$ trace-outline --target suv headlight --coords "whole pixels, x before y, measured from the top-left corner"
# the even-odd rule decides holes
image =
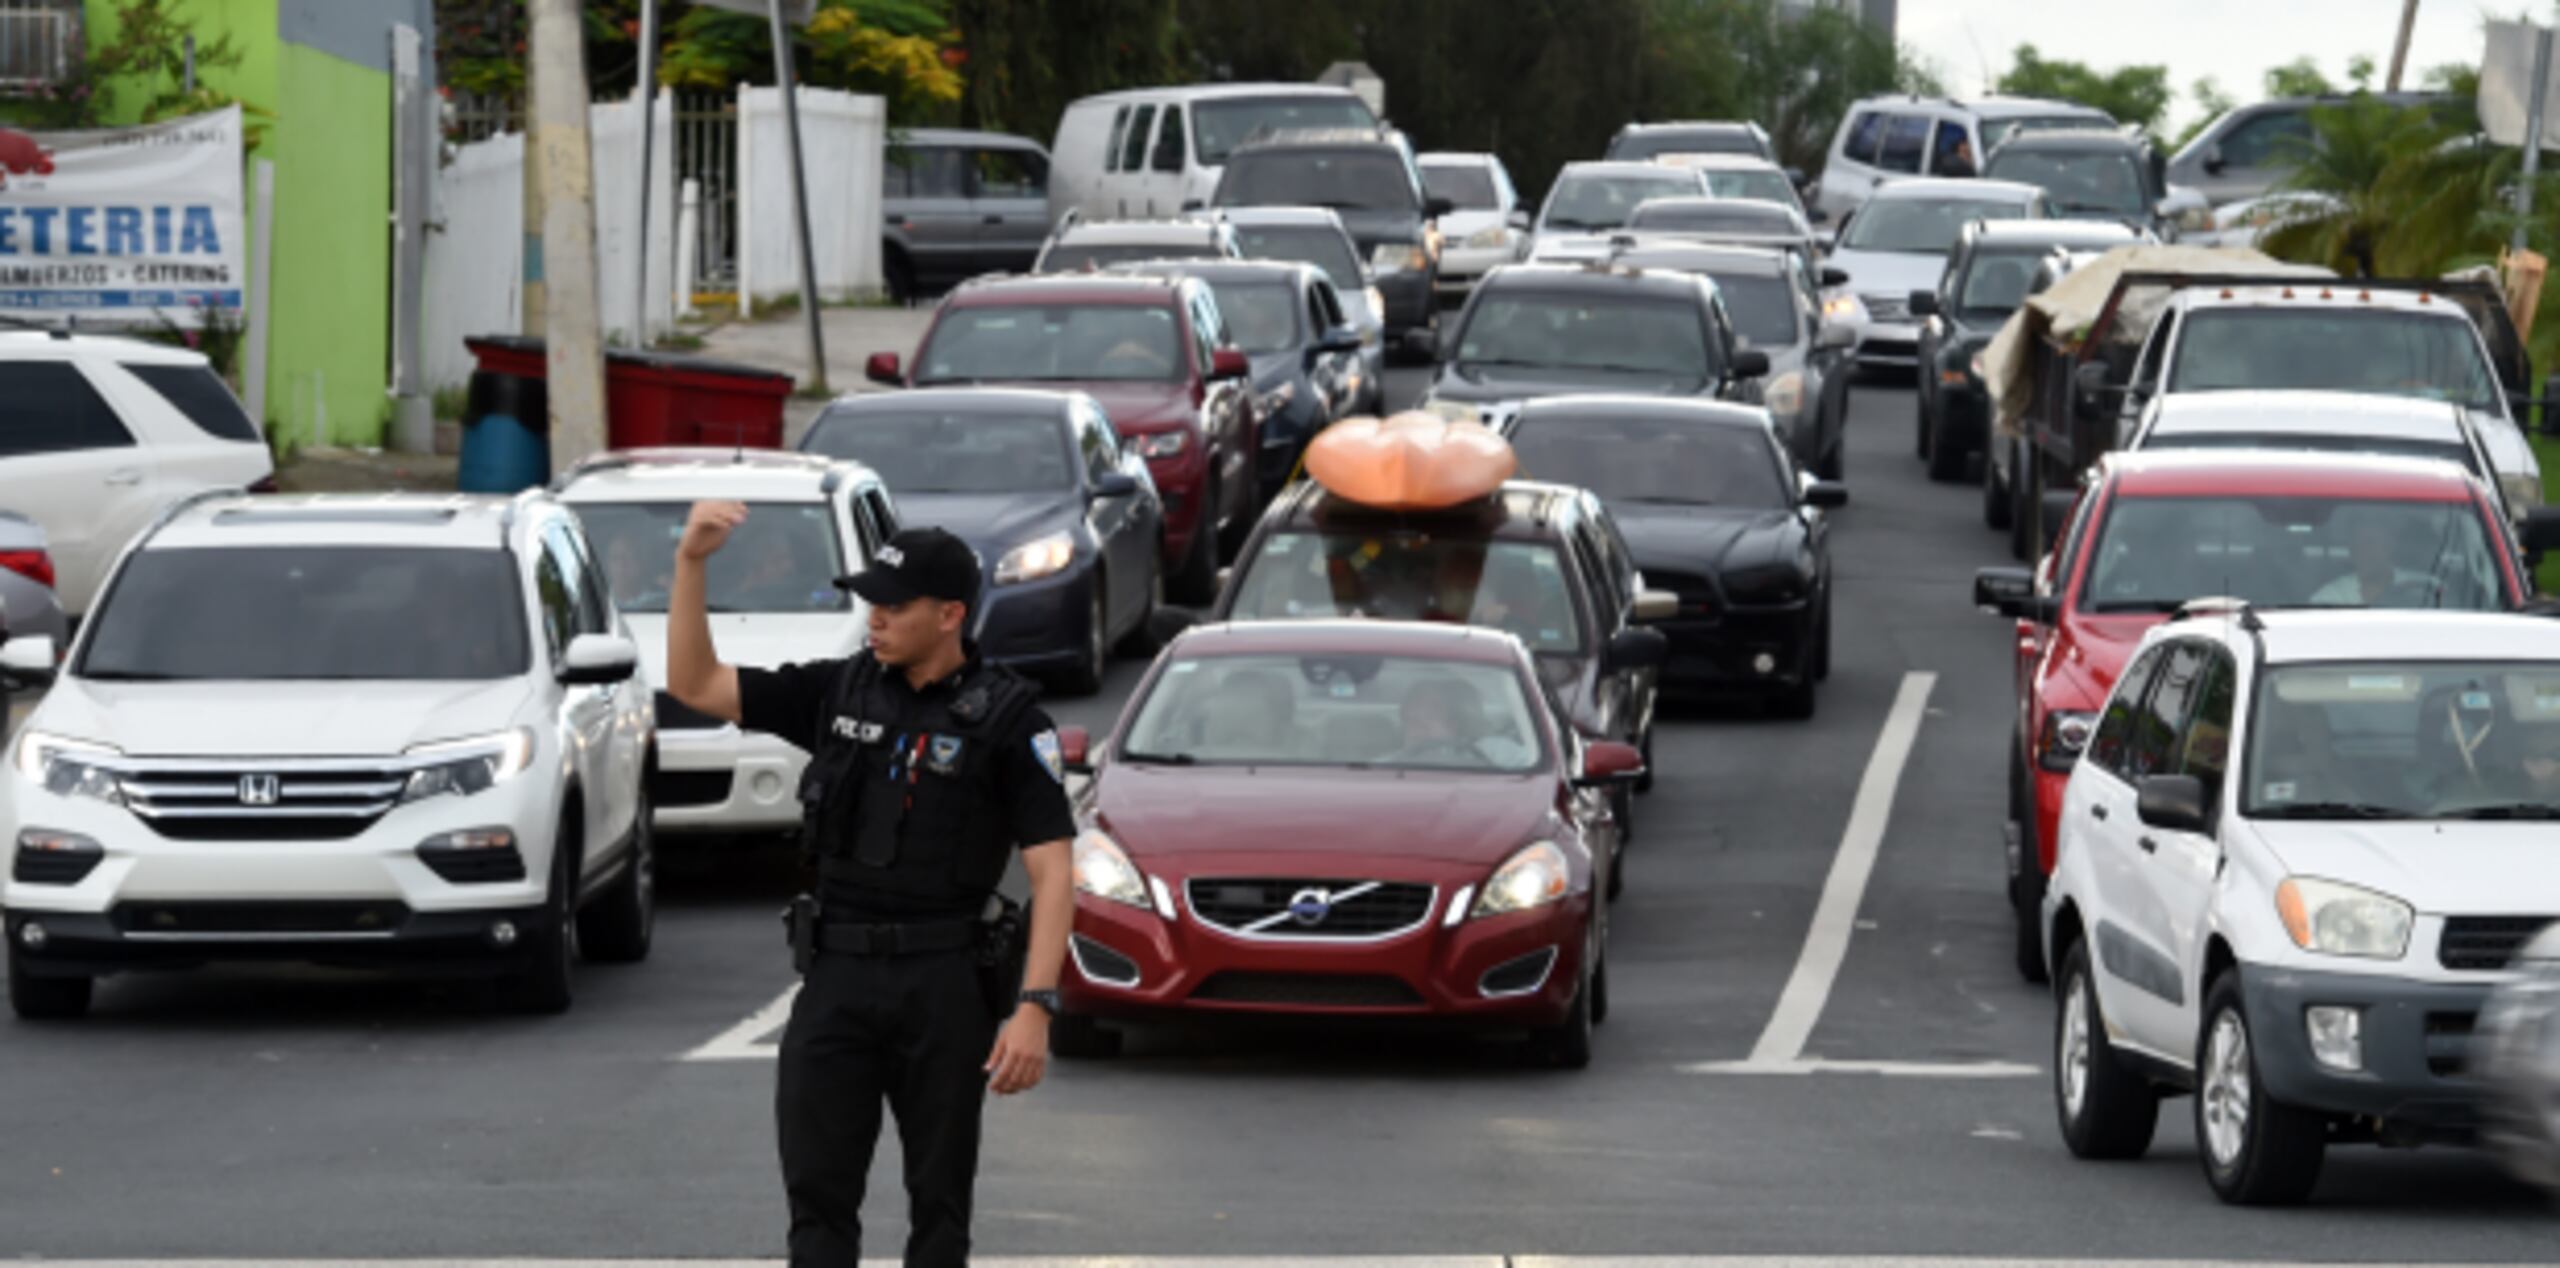
[[[529,728],[520,728],[473,738],[416,746],[406,756],[430,759],[430,763],[412,771],[399,800],[404,804],[443,795],[470,795],[484,792],[528,769],[535,750],[535,736]]]
[[[1421,271],[1428,267],[1429,257],[1424,245],[1417,243],[1382,243],[1373,249],[1369,264],[1374,271],[1382,274],[1406,271]]]
[[[19,737],[15,758],[20,774],[56,796],[86,797],[121,806],[125,800],[117,773],[97,764],[97,759],[121,757],[120,749],[27,728]]]
[[[1059,531],[1012,548],[998,561],[993,580],[1000,585],[1038,579],[1060,572],[1073,560],[1075,543],[1070,533]]]
[[[2303,949],[2325,954],[2395,960],[2405,954],[2414,922],[2414,908],[2399,899],[2358,887],[2310,877],[2293,877],[2280,884],[2275,895],[2277,911],[2289,936]]]
[[[1141,874],[1127,854],[1110,838],[1099,830],[1089,829],[1078,834],[1072,844],[1072,862],[1076,891],[1143,909],[1149,908],[1147,890]]]
[[[1169,458],[1180,454],[1188,448],[1189,432],[1183,429],[1176,429],[1167,432],[1140,434],[1129,437],[1129,443],[1141,457],[1149,459]]]
[[[1862,302],[1852,293],[1843,291],[1833,296],[1823,302],[1822,313],[1825,320],[1847,322],[1863,322],[1867,320],[1868,314]]]
[[[1772,378],[1764,388],[1763,402],[1768,411],[1775,415],[1793,415],[1802,408],[1804,397],[1804,375],[1799,371],[1791,371]]]
[[[1499,248],[1508,245],[1511,239],[1512,230],[1502,224],[1477,230],[1464,239],[1464,246],[1473,249]]]
[[[2081,755],[2095,728],[2097,715],[2094,711],[2052,710],[2047,713],[2038,745],[2037,761],[2040,768],[2055,773],[2069,773]]]
[[[1495,870],[1476,900],[1469,918],[1484,918],[1539,908],[1558,902],[1570,892],[1571,874],[1568,860],[1560,847],[1549,841],[1538,841],[1520,849]]]
[[[1260,405],[1266,416],[1275,415],[1283,411],[1294,401],[1296,394],[1296,382],[1283,382],[1262,395],[1260,399]]]

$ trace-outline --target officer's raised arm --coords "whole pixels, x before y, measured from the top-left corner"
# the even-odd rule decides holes
[[[713,643],[706,602],[706,563],[750,512],[742,502],[705,501],[693,505],[677,550],[667,612],[667,692],[686,707],[733,723],[741,721],[741,699],[737,669],[720,661]]]

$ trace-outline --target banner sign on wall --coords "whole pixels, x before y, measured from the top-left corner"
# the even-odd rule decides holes
[[[247,272],[241,110],[236,105],[218,112],[130,128],[66,132],[24,132],[0,127],[0,312],[42,321],[69,315],[82,324],[157,324],[164,319],[193,327],[205,308],[241,309]]]

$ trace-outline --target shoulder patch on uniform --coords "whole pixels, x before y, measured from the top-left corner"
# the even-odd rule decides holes
[[[1052,728],[1041,731],[1031,738],[1031,747],[1044,769],[1057,781],[1063,784],[1065,774],[1061,745],[1057,731]]]

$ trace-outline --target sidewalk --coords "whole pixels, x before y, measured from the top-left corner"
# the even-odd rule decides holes
[[[862,366],[875,351],[895,351],[903,365],[911,360],[935,309],[929,307],[856,307],[821,309],[821,327],[830,389],[837,394],[883,390],[865,379]],[[804,388],[808,385],[805,319],[795,311],[751,321],[736,321],[705,331],[699,355],[792,374]],[[795,396],[785,403],[785,447],[795,446],[826,402]]]

